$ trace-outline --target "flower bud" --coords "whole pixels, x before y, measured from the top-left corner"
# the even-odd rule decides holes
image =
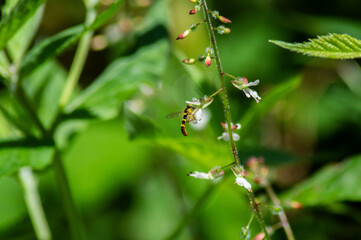
[[[197,13],[197,9],[195,7],[193,10],[192,8],[189,12],[190,15],[196,14]]]
[[[205,64],[207,68],[208,67],[211,65],[211,58],[209,54],[208,54],[205,60]]]
[[[228,19],[222,16],[218,16],[218,18],[221,22],[226,23],[230,23],[232,22]]]
[[[290,204],[292,208],[297,209],[302,209],[302,207],[303,207],[301,203],[297,201],[292,201]]]
[[[195,59],[191,58],[189,59],[184,59],[182,62],[186,64],[191,65],[195,63],[197,61]]]
[[[189,0],[190,2],[195,3],[198,1],[196,0]]]
[[[190,31],[189,29],[179,35],[176,39],[176,40],[183,39],[189,35]]]
[[[263,240],[265,237],[265,233],[261,232],[262,233],[258,233],[253,239],[254,240]]]
[[[224,28],[224,34],[228,34],[232,31],[231,30],[230,28]]]

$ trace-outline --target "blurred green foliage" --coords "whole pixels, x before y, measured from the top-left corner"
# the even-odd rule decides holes
[[[187,124],[189,136],[183,137],[180,130],[181,119],[164,119],[168,113],[184,110],[186,100],[215,92],[219,86],[214,64],[207,69],[201,64],[185,67],[180,60],[201,55],[209,45],[206,29],[201,26],[184,40],[175,42],[175,38],[192,23],[202,21],[201,13],[191,17],[187,14],[193,5],[188,1],[155,0],[143,1],[124,0],[108,6],[106,1],[101,1],[96,22],[89,26],[82,25],[79,18],[84,16],[85,7],[81,1],[67,1],[47,0],[45,7],[39,7],[42,1],[19,1],[17,6],[22,10],[8,15],[16,1],[7,1],[2,9],[0,46],[7,49],[0,52],[0,239],[35,239],[16,172],[23,166],[31,166],[37,174],[43,205],[54,239],[69,239],[70,235],[62,205],[59,189],[51,163],[51,156],[55,147],[61,151],[74,198],[84,220],[88,239],[166,239],[209,187],[210,182],[187,177],[186,173],[196,170],[205,172],[217,165],[223,166],[233,162],[228,144],[216,139],[223,131],[220,124],[225,119],[221,103],[217,96],[209,108],[210,120],[203,129],[194,129]],[[295,42],[332,32],[360,37],[360,1],[329,1],[321,7],[313,1],[244,1],[230,0],[226,1],[208,1],[211,9],[215,9],[231,20],[231,35],[220,35],[217,39],[225,72],[238,76],[245,76],[251,81],[260,78],[261,84],[255,88],[262,98],[259,104],[247,99],[244,94],[228,84],[232,118],[241,124],[241,140],[237,143],[242,163],[252,156],[262,156],[270,169],[270,180],[282,200],[297,239],[357,239],[361,232],[360,186],[361,98],[361,70],[353,62],[311,58],[292,53],[268,43],[268,39],[281,39],[288,42]],[[233,183],[233,176],[213,186],[206,200],[181,232],[177,239],[237,239],[252,214],[244,190]],[[76,44],[82,35],[91,30],[95,31],[89,55],[74,95],[61,117],[57,120],[57,106],[74,54]],[[41,131],[12,89],[11,70],[12,64],[19,68],[21,82],[29,108],[34,110],[45,130],[49,129],[59,120],[53,139],[39,140]],[[266,208],[262,208],[268,226],[275,224],[278,218]],[[255,186],[255,193],[263,203],[268,201],[262,189]],[[291,201],[299,201],[303,206],[302,210],[289,209]],[[260,231],[255,221],[251,226],[250,236],[255,236]],[[286,239],[282,229],[273,234],[272,239]],[[31,4],[31,11],[24,12],[19,4]],[[105,40],[105,46],[99,45],[98,39]],[[56,9],[69,10],[59,14]]]

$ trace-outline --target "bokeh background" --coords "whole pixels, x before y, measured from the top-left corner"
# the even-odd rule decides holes
[[[186,100],[215,92],[220,88],[214,63],[207,69],[202,63],[186,67],[180,60],[204,54],[209,44],[206,28],[202,25],[184,40],[175,41],[176,37],[192,24],[202,20],[202,14],[187,15],[194,5],[186,0],[124,0],[121,9],[107,25],[96,31],[79,85],[78,92],[88,88],[106,70],[122,83],[113,86],[119,90],[112,99],[104,101],[93,98],[84,107],[98,117],[74,120],[60,126],[57,139],[62,148],[66,169],[74,199],[84,221],[87,239],[138,239],[142,240],[164,239],[171,234],[185,215],[208,190],[207,198],[196,208],[196,213],[175,239],[239,239],[242,229],[248,222],[251,212],[245,191],[234,184],[231,171],[223,182],[211,187],[208,181],[187,177],[186,173],[196,170],[205,172],[217,165],[228,165],[232,160],[227,143],[216,139],[223,131],[220,124],[224,119],[221,101],[217,96],[208,109],[209,122],[199,130],[187,125],[189,136],[183,137],[180,131],[180,118],[165,119],[166,114],[184,109]],[[292,53],[269,43],[270,39],[298,42],[330,33],[346,33],[361,39],[361,1],[353,0],[340,1],[234,0],[220,1],[208,0],[209,8],[217,10],[224,16],[232,20],[231,34],[216,36],[224,71],[236,76],[246,76],[250,82],[260,78],[260,85],[254,88],[263,99],[258,104],[228,83],[232,120],[242,124],[241,139],[237,144],[243,163],[251,156],[263,157],[270,170],[269,178],[284,205],[296,239],[358,239],[361,233],[360,184],[361,118],[361,72],[357,62],[314,58]],[[10,175],[0,178],[0,239],[36,239],[24,202],[22,190],[16,175]],[[84,21],[85,9],[82,0],[48,0],[41,23],[34,39],[33,45],[45,38]],[[50,166],[37,172],[41,197],[54,239],[71,239],[53,171]],[[56,70],[59,81],[64,80],[76,50],[76,46],[42,65],[37,72],[39,77]],[[277,224],[278,217],[268,209],[262,207],[267,225]],[[261,201],[267,201],[264,191],[254,185],[255,193]],[[302,203],[303,209],[292,209],[286,204],[292,200]],[[280,228],[273,234],[272,239],[287,239]],[[3,139],[8,132],[2,116],[0,122],[4,126],[0,130]],[[251,237],[260,231],[255,221],[251,227]],[[105,9],[112,1],[102,0],[99,9]],[[123,66],[111,68],[115,62]]]

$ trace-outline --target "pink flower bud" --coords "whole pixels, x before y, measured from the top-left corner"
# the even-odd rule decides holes
[[[253,239],[254,240],[263,240],[265,237],[265,233],[261,232],[262,233],[258,233]]]
[[[196,62],[195,59],[191,58],[189,59],[184,59],[182,62],[189,65],[194,64]]]
[[[218,16],[218,18],[221,22],[226,23],[230,23],[232,22],[228,19],[222,16]]]
[[[191,15],[195,14],[196,12],[197,14],[197,9],[195,8],[189,11],[190,16]]]
[[[189,29],[179,35],[176,39],[176,40],[183,39],[187,36],[189,35],[190,31]]]
[[[297,209],[302,209],[302,207],[303,207],[301,203],[296,201],[292,201],[290,205],[291,205],[292,208]]]
[[[231,31],[231,29],[229,28],[225,28],[224,30],[224,34],[229,34]]]
[[[242,79],[244,83],[244,84],[248,84],[248,79],[246,77],[242,77]]]
[[[207,68],[208,67],[211,65],[211,58],[209,54],[208,54],[205,60],[205,64]]]

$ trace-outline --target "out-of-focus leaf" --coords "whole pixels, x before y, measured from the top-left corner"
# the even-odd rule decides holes
[[[9,62],[4,52],[2,51],[0,51],[0,74],[2,78],[4,78],[8,77],[9,71]]]
[[[14,177],[3,177],[0,181],[0,192],[4,194],[0,194],[0,232],[11,226],[15,224],[19,221],[27,214],[21,187]]]
[[[124,112],[125,126],[126,129],[131,140],[136,138],[139,137],[154,137],[156,133],[156,126],[149,120],[135,114],[131,111],[125,107],[123,111]]]
[[[150,144],[155,144],[164,148],[171,150],[175,152],[194,163],[205,167],[210,169],[216,166],[223,166],[229,164],[234,161],[231,154],[228,144],[220,144],[211,140],[212,141],[202,141],[202,140],[190,137],[176,138],[159,138],[151,140]]]
[[[2,17],[0,24],[0,51],[7,43],[16,33],[26,23],[30,17],[34,15],[38,8],[43,4],[44,0],[34,0],[30,1],[26,0],[19,0],[9,13]],[[6,2],[11,2],[10,0]]]
[[[7,45],[7,49],[13,61],[17,64],[19,64],[25,52],[29,46],[36,31],[40,23],[43,14],[44,6],[44,5],[38,8],[38,9],[33,16],[29,18],[29,19],[20,29],[9,41]]]
[[[15,172],[20,168],[25,166],[29,166],[37,170],[41,170],[47,166],[51,163],[51,158],[53,153],[53,149],[48,146],[40,146],[36,147],[13,147],[15,148],[9,147],[0,149],[0,178],[6,175],[9,175]]]
[[[141,48],[136,54],[115,60],[93,83],[78,96],[65,108],[65,112],[69,113],[79,108],[85,108],[90,110],[100,116],[107,118],[112,117],[119,112],[120,102],[128,98],[139,88],[139,84],[147,82],[151,83],[157,80],[162,75],[166,65],[166,59],[169,46],[166,41],[159,41],[151,45]]]
[[[324,205],[336,202],[348,200],[349,201],[361,201],[360,175],[361,169],[361,155],[357,155],[343,162],[327,166],[319,171],[310,178],[303,182],[297,185],[293,189],[280,196],[283,201],[293,200],[298,201],[305,206],[309,206]]]
[[[65,30],[55,35],[44,40],[35,46],[25,57],[22,63],[20,76],[24,76],[30,73],[34,70],[49,58],[54,57],[58,55],[68,48],[76,43],[80,38],[84,34],[89,31],[94,30],[100,27],[115,14],[117,10],[120,6],[123,0],[119,0],[114,3],[106,10],[97,16],[97,17],[92,24],[86,27],[82,25],[75,26],[71,28]]]
[[[289,50],[304,54],[305,55],[319,57],[337,59],[346,59],[361,58],[361,40],[357,39],[346,34],[333,34],[335,33],[324,36],[319,36],[315,39],[309,39],[309,42],[299,43],[289,43],[281,41],[274,40],[270,40],[270,42]]]
[[[24,88],[30,100],[32,101],[40,119],[46,128],[50,126],[54,119],[57,109],[57,104],[60,97],[61,91],[66,78],[66,74],[64,69],[62,69],[56,61],[51,60],[46,62],[38,68],[27,77],[23,81]]]
[[[242,127],[239,133],[242,140],[242,136],[247,136],[252,129],[252,128],[259,120],[259,119],[275,106],[275,104],[299,87],[301,82],[301,76],[296,76],[285,82],[280,84],[272,89],[272,91],[263,97],[258,104],[254,104],[246,113],[239,122],[241,123]]]

